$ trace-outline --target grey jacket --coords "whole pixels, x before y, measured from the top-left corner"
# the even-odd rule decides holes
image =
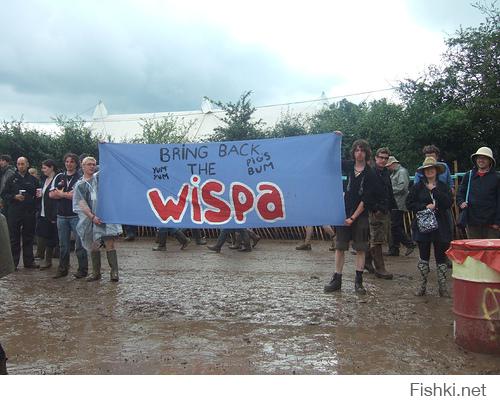
[[[398,210],[406,211],[406,198],[409,192],[409,185],[410,181],[408,171],[400,165],[390,176],[393,189],[393,193],[397,204]]]
[[[16,169],[11,165],[9,165],[0,170],[0,196],[3,191],[7,182],[14,176]],[[0,197],[0,202],[2,202],[1,195]]]

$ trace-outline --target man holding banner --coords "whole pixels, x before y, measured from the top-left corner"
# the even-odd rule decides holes
[[[336,227],[337,237],[335,244],[335,271],[331,280],[324,288],[324,292],[328,293],[340,290],[342,285],[342,272],[345,260],[345,251],[349,249],[350,240],[357,253],[355,263],[356,267],[355,286],[355,291],[360,294],[367,294],[363,284],[363,275],[365,260],[365,255],[369,248],[369,230],[368,211],[373,202],[373,193],[372,186],[374,179],[374,173],[367,163],[370,158],[371,152],[368,142],[364,140],[358,140],[353,143],[351,154],[354,161],[343,162],[343,167],[347,174],[348,182],[344,197],[346,218],[343,225]]]
[[[87,157],[82,160],[83,177],[75,186],[73,197],[73,211],[79,215],[79,221],[77,227],[77,231],[86,250],[90,252],[92,264],[92,274],[87,277],[87,281],[96,281],[101,279],[101,259],[100,246],[102,242],[105,245],[108,262],[111,268],[110,280],[115,282],[119,281],[118,270],[117,253],[114,247],[114,240],[122,231],[121,225],[110,224],[104,221],[96,214],[98,209],[98,197],[99,173],[94,174],[96,166],[96,160],[92,157]]]

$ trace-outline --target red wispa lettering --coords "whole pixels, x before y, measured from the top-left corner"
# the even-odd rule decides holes
[[[187,207],[187,200],[190,189],[189,184],[184,184],[179,192],[177,201],[170,195],[165,201],[160,190],[156,189],[148,190],[147,195],[148,199],[153,211],[162,222],[168,222],[170,219],[174,222],[181,222]]]
[[[172,222],[177,223],[181,222],[189,205],[191,205],[191,221],[200,224],[221,225],[227,223],[233,218],[236,223],[245,224],[248,215],[252,210],[256,210],[258,217],[265,222],[275,222],[286,218],[284,197],[282,191],[276,184],[269,182],[262,182],[257,185],[257,194],[246,184],[239,182],[232,182],[229,188],[229,202],[222,198],[226,186],[220,181],[213,179],[208,180],[200,186],[200,176],[192,176],[189,183],[183,184],[176,198],[170,196],[164,199],[160,190],[156,189],[148,190],[147,197],[152,210],[162,223]]]
[[[251,211],[254,207],[255,196],[253,192],[249,187],[242,183],[232,183],[230,193],[232,206],[234,207],[235,217],[235,221],[238,223],[244,223],[245,221],[246,214]]]

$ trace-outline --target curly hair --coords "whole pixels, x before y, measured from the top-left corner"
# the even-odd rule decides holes
[[[351,155],[352,159],[355,159],[355,154],[354,156],[355,151],[358,147],[365,152],[366,157],[365,158],[367,162],[370,160],[372,152],[370,147],[368,141],[367,141],[363,139],[359,139],[355,141],[354,142],[351,149]]]

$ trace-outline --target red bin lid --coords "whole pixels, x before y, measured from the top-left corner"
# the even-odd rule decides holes
[[[500,239],[466,239],[462,240],[458,240],[452,241],[450,247],[446,253],[450,259],[461,264],[465,261],[467,257],[471,257],[484,263],[495,271],[500,272]]]
[[[451,242],[451,249],[468,250],[500,250],[500,239],[465,239],[461,240],[455,240]]]

